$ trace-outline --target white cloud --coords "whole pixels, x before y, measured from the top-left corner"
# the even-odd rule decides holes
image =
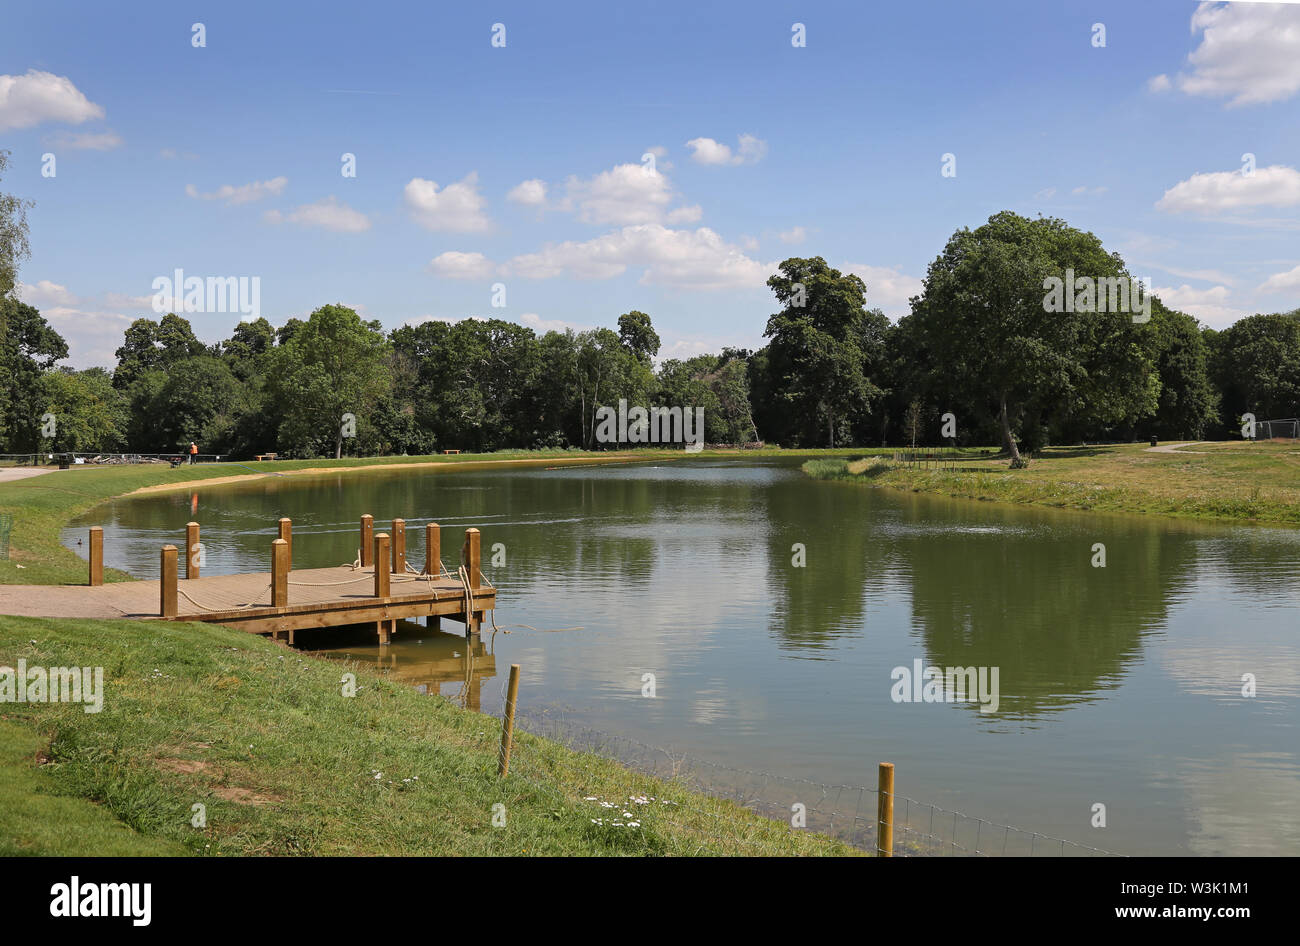
[[[280,176],[266,181],[257,181],[240,186],[225,185],[210,193],[201,193],[192,185],[186,185],[186,194],[192,198],[203,200],[223,200],[228,206],[243,204],[263,199],[269,196],[278,195],[283,191],[288,182],[287,177]]]
[[[1056,192],[1057,192],[1055,187],[1048,187],[1039,191],[1034,194],[1034,199],[1039,200],[1048,200],[1055,196]]]
[[[160,150],[159,155],[162,158],[168,160],[180,159],[193,160],[198,158],[197,154],[190,152],[178,151],[177,149],[168,147]]]
[[[778,233],[778,237],[783,243],[790,244],[798,244],[802,243],[806,240],[807,234],[805,228],[801,226],[796,226],[788,230]]]
[[[1294,292],[1300,289],[1300,264],[1294,268],[1288,271],[1277,273],[1269,277],[1260,287],[1261,292],[1275,293],[1280,292]]]
[[[123,144],[122,138],[116,133],[110,130],[96,133],[89,132],[83,133],[61,132],[44,139],[47,144],[53,147],[74,150],[88,150],[105,151],[115,149]]]
[[[923,285],[922,280],[893,269],[865,264],[848,263],[843,270],[859,276],[867,285],[866,303],[869,308],[879,307],[889,316],[897,318],[910,312],[909,299],[922,293]]]
[[[557,319],[544,319],[535,313],[525,313],[520,316],[518,321],[522,324],[540,334],[550,331],[563,332],[567,330],[582,331],[589,327]]]
[[[567,199],[563,209],[577,208],[579,219],[586,223],[624,225],[661,222],[674,198],[672,187],[668,179],[660,171],[638,164],[622,164],[586,180],[573,176],[566,181]]]
[[[286,213],[275,210],[268,211],[264,216],[267,221],[273,223],[289,222],[305,227],[313,227],[335,232],[358,233],[370,229],[371,223],[366,215],[338,201],[334,196],[331,196],[310,204],[304,204]]]
[[[414,177],[404,188],[404,198],[414,217],[421,225],[431,230],[457,232],[483,232],[489,229],[491,223],[484,212],[486,202],[478,190],[477,172],[470,172],[464,179],[440,189],[436,182]]]
[[[105,114],[103,107],[92,102],[66,77],[56,76],[50,73],[31,69],[24,75],[0,75],[0,131],[28,128],[47,121],[79,124],[88,120],[103,118]]]
[[[78,298],[65,287],[48,280],[40,280],[34,284],[19,283],[17,287],[18,295],[26,304],[39,308],[47,305],[70,306],[77,305]]]
[[[735,151],[728,145],[707,137],[699,137],[686,142],[686,146],[692,149],[692,157],[697,163],[716,166],[731,166],[756,163],[766,155],[768,146],[766,142],[752,135],[742,133],[738,139],[738,146]]]
[[[1104,186],[1089,187],[1085,185],[1081,185],[1071,189],[1071,194],[1077,196],[1086,196],[1088,195],[1099,196],[1105,193],[1109,189]]]
[[[1147,83],[1147,88],[1149,92],[1158,93],[1168,91],[1172,86],[1170,78],[1165,74],[1160,74],[1150,78]]]
[[[776,265],[752,260],[738,247],[727,243],[712,229],[676,230],[657,224],[639,224],[623,228],[588,241],[549,244],[539,252],[515,257],[509,264],[509,271],[522,277],[542,279],[565,275],[581,279],[606,279],[621,275],[631,266],[645,266],[640,283],[694,289],[761,288]]]
[[[1177,75],[1177,88],[1189,95],[1229,99],[1228,107],[1283,101],[1300,91],[1300,6],[1268,3],[1230,3],[1222,5],[1203,1],[1191,16],[1191,34],[1201,34],[1201,44],[1188,57],[1190,72]]]
[[[1195,289],[1185,284],[1179,287],[1156,287],[1151,290],[1167,307],[1185,312],[1214,327],[1225,327],[1248,313],[1243,310],[1226,304],[1229,299],[1229,288],[1221,285],[1202,290]]]
[[[496,267],[483,253],[473,252],[448,251],[431,260],[428,267],[431,272],[443,278],[458,279],[487,279],[495,272]]]
[[[665,219],[668,224],[673,224],[696,223],[702,218],[702,208],[698,205],[691,205],[677,208],[671,211],[667,214]]]
[[[1257,169],[1249,177],[1238,171],[1199,173],[1169,189],[1155,205],[1157,209],[1172,213],[1192,212],[1207,213],[1265,206],[1284,207],[1300,204],[1300,173],[1288,166],[1275,165]]]
[[[545,182],[539,179],[531,179],[524,181],[517,185],[507,193],[507,200],[527,207],[541,207],[546,204],[547,186]]]
[[[1149,266],[1174,276],[1182,278],[1223,284],[1229,286],[1235,285],[1236,278],[1224,272],[1214,269],[1189,270],[1180,268],[1176,268],[1156,263],[1143,262],[1139,265]]]

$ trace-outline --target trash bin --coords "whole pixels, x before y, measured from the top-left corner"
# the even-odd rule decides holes
[[[1150,444],[1153,448],[1158,445],[1158,439],[1155,435],[1150,438]]]
[[[66,470],[70,468],[71,462],[69,455],[63,454],[59,456],[59,470]]]
[[[12,522],[12,516],[9,514],[0,514],[0,560],[9,560],[9,545]]]

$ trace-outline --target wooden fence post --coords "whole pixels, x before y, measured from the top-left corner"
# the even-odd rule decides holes
[[[185,547],[187,552],[186,559],[185,576],[187,580],[200,578],[200,564],[198,560],[198,547],[200,543],[200,525],[194,521],[186,524],[186,536]]]
[[[91,527],[89,531],[89,573],[88,582],[90,586],[99,586],[103,584],[103,527]]]
[[[440,557],[440,528],[438,523],[426,523],[426,558],[423,573],[427,575],[439,576],[441,572]]]
[[[177,616],[178,607],[177,570],[177,548],[173,545],[164,545],[161,550],[160,575],[160,616],[164,618],[173,618]]]
[[[360,563],[363,568],[372,564],[373,518],[371,514],[366,514],[361,517],[360,526]]]
[[[890,763],[880,763],[878,769],[878,806],[877,857],[893,857],[894,801],[894,765]]]
[[[288,575],[290,566],[289,555],[289,544],[285,539],[278,538],[272,541],[271,569],[272,573],[272,606],[278,608],[286,607],[288,603]]]
[[[389,549],[390,537],[385,532],[374,536],[373,543],[374,579],[374,593],[376,597],[384,598],[390,595]]]
[[[476,528],[468,528],[465,532],[465,539],[462,551],[462,561],[469,574],[469,582],[471,589],[477,590],[480,585],[480,544],[481,540],[480,531]]]
[[[501,744],[499,752],[498,771],[499,778],[508,775],[510,757],[512,748],[515,711],[517,702],[520,664],[511,664],[507,697],[503,722]]]
[[[393,574],[402,575],[406,573],[406,544],[405,523],[404,519],[393,519],[391,551],[392,555],[391,568]]]
[[[292,537],[292,522],[290,518],[286,517],[281,517],[278,522],[278,538],[285,541],[287,545],[287,570],[291,570],[293,558],[292,555],[293,542]]]

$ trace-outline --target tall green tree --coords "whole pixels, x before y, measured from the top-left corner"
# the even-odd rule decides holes
[[[1105,311],[1051,311],[1046,280],[1066,278],[1067,270],[1094,280],[1129,277],[1120,257],[1106,252],[1097,238],[1054,218],[1028,219],[1004,210],[976,230],[959,229],[928,268],[922,295],[914,301],[911,329],[937,374],[930,380],[958,417],[979,420],[994,415],[1003,447],[1016,466],[1021,460],[1015,428],[1028,419],[1036,433],[1045,414],[1068,420],[1087,410],[1101,424],[1119,424],[1154,412],[1159,383],[1144,350],[1141,326],[1134,323],[1132,313]]]
[[[47,412],[42,404],[41,377],[68,354],[67,344],[57,331],[52,328],[35,308],[8,295],[0,297],[0,442],[5,444],[4,452],[33,452],[38,448],[42,415]]]
[[[354,310],[338,304],[318,308],[274,353],[268,374],[268,389],[283,407],[284,417],[279,430],[280,446],[285,452],[313,457],[331,448],[335,458],[342,457],[344,441],[353,432],[343,415],[356,424],[359,437],[364,426],[373,423],[376,406],[391,392],[392,378],[389,344],[378,322],[364,322]]]
[[[1239,429],[1240,416],[1250,412],[1258,420],[1300,417],[1300,321],[1287,314],[1260,314],[1239,320],[1213,337],[1213,372],[1222,396],[1224,433]]]
[[[771,339],[766,353],[773,389],[786,408],[790,419],[786,429],[800,442],[811,442],[818,427],[826,432],[829,447],[849,431],[854,420],[869,410],[873,401],[883,393],[868,375],[883,351],[883,341],[888,322],[882,312],[865,308],[866,286],[858,276],[833,269],[821,257],[786,259],[767,283],[784,308],[768,319],[765,336]]]
[[[0,191],[0,297],[9,296],[15,288],[19,263],[29,255],[29,231],[26,216],[27,209],[33,206],[32,202]],[[10,155],[9,150],[0,150],[0,181],[7,168]]]

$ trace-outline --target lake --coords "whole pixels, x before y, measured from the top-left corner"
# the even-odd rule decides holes
[[[105,527],[105,563],[143,578],[157,577],[159,545],[182,544],[187,520],[202,523],[207,575],[267,568],[278,517],[293,518],[296,567],[332,566],[356,558],[358,517],[371,512],[379,532],[394,517],[406,518],[410,560],[423,562],[423,523],[443,524],[443,561],[454,570],[464,527],[482,529],[483,571],[499,589],[496,622],[511,633],[486,634],[472,660],[452,621],[440,632],[404,624],[393,646],[379,648],[372,630],[303,632],[298,643],[337,656],[374,662],[396,676],[500,716],[508,666],[521,664],[520,712],[544,726],[572,731],[631,758],[683,753],[696,763],[702,782],[757,797],[779,814],[796,801],[831,812],[850,786],[875,787],[877,762],[890,761],[917,834],[958,841],[949,853],[1087,853],[1032,837],[1033,832],[1123,854],[1300,855],[1300,632],[1300,531],[1014,507],[808,480],[793,460],[683,461],[463,472],[418,470],[280,478],[116,500],[80,519],[63,537],[73,547],[89,524]],[[894,668],[910,669],[920,666],[997,668],[998,704],[899,701]],[[1106,827],[1093,827],[1095,805],[1105,805]],[[1257,681],[1254,697],[1242,696],[1246,673]],[[1032,835],[1014,835],[989,825],[1016,825]]]

